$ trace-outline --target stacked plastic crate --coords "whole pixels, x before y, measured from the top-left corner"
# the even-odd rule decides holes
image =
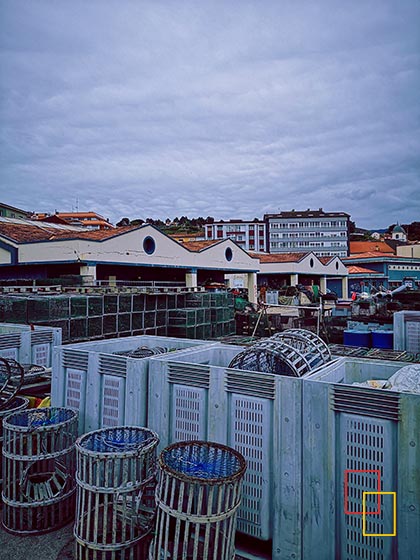
[[[418,557],[420,546],[420,479],[418,472],[420,461],[420,393],[410,392],[408,385],[398,391],[395,383],[393,391],[386,388],[392,375],[402,368],[419,368],[419,364],[352,358],[341,358],[315,372],[303,382],[303,413],[305,421],[302,427],[302,481],[303,497],[302,549],[304,558],[319,558],[319,551],[323,552],[323,557],[353,559],[363,558],[413,560]]]
[[[23,325],[3,323],[0,326],[0,357],[13,359],[23,364],[34,364],[47,367],[51,367],[52,363],[52,352],[54,347],[60,345],[62,340],[60,329],[48,327]]]
[[[302,426],[301,394],[303,380],[299,378],[228,368],[231,362],[244,348],[240,346],[219,344],[213,347],[189,349],[177,356],[168,354],[150,359],[149,374],[148,426],[159,433],[162,447],[171,443],[184,440],[204,440],[218,442],[232,447],[244,455],[248,465],[243,488],[243,501],[238,513],[238,531],[259,540],[264,548],[272,538],[273,559],[299,558],[301,522],[301,449],[300,442]]]
[[[142,336],[118,338],[62,346],[55,348],[51,392],[53,406],[67,406],[79,409],[79,433],[104,427],[123,425],[145,426],[146,422],[148,385],[148,371],[149,357],[140,358],[122,354],[131,352],[137,348],[145,346],[149,348],[162,347],[169,352],[176,355],[174,351],[201,345],[213,345],[218,343],[144,335]]]
[[[400,311],[393,314],[394,350],[404,350],[413,353],[420,353],[420,311]]]

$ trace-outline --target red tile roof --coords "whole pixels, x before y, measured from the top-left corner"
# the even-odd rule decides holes
[[[292,262],[299,262],[309,253],[285,253],[277,254],[259,253],[249,252],[250,256],[254,258],[258,258],[261,263],[271,263]]]
[[[383,274],[377,271],[362,267],[356,266],[349,266],[348,268],[347,266],[350,275],[361,274],[374,274],[378,275],[383,276]]]
[[[189,250],[194,252],[198,252],[211,246],[221,242],[224,239],[221,239],[217,240],[213,240],[191,241],[187,241],[183,242],[177,241],[178,242],[183,246]]]
[[[353,254],[348,257],[343,257],[342,260],[353,260],[358,259],[356,260],[367,258],[407,258],[405,257],[401,257],[392,253],[385,253],[374,251],[370,251],[368,252],[356,254]]]
[[[333,256],[324,256],[322,257],[318,257],[319,260],[325,265],[332,261],[335,257]]]
[[[378,241],[350,241],[350,255],[370,252],[395,253],[394,249],[384,242]]]
[[[67,239],[89,239],[98,241],[116,236],[138,228],[139,227],[123,227],[111,230],[90,230],[84,231],[76,230],[66,230],[50,227],[44,222],[37,222],[33,225],[25,224],[0,222],[0,234],[18,243],[27,243],[39,241],[64,240]]]

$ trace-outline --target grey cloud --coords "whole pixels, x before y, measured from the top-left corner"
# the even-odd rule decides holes
[[[318,2],[137,2],[125,1],[53,3],[41,0],[28,3],[3,1],[0,17],[0,77],[1,159],[0,182],[3,201],[37,210],[70,209],[78,196],[81,209],[87,205],[116,221],[123,215],[134,217],[211,214],[221,218],[261,216],[264,212],[311,206],[350,212],[359,225],[379,227],[395,221],[408,222],[419,217],[419,103],[420,75],[419,6],[416,1],[376,0],[349,5],[326,0]]]

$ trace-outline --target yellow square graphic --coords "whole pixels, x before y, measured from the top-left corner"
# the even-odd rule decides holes
[[[396,520],[396,492],[372,491],[364,491],[362,495],[362,536],[375,537],[396,536],[397,527]],[[366,533],[366,495],[393,495],[393,533],[385,534],[372,534]]]

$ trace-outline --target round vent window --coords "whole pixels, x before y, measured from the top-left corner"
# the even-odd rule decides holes
[[[156,248],[156,245],[154,239],[151,237],[149,236],[145,238],[143,242],[143,248],[146,253],[150,255],[153,254]]]
[[[310,267],[313,268],[314,266],[314,261],[312,257],[310,260]]]
[[[229,247],[228,247],[225,252],[225,256],[227,261],[231,261],[233,257],[233,253],[231,248]]]
[[[339,265],[338,260],[335,265],[336,270],[338,270],[339,269]]]

